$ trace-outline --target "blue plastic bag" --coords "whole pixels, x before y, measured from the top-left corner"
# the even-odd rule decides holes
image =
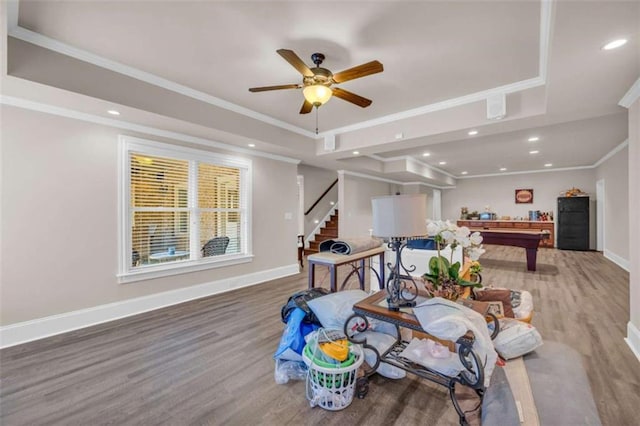
[[[302,361],[301,355],[305,345],[305,341],[304,337],[311,332],[319,328],[316,324],[303,323],[303,320],[306,314],[301,308],[295,308],[291,313],[287,322],[279,345],[274,355],[274,359],[298,361]]]

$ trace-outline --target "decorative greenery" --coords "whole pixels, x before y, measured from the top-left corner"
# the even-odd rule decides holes
[[[473,260],[476,265],[472,264],[472,268],[482,268],[477,260],[485,251],[481,246],[482,238],[479,232],[471,233],[468,227],[458,227],[448,221],[430,221],[427,227],[428,234],[433,237],[436,242],[438,254],[429,260],[429,273],[423,275],[427,291],[433,296],[439,296],[455,301],[464,291],[464,287],[470,286],[475,287],[481,286],[481,284],[464,280],[460,275],[461,264],[457,261],[453,264],[453,253],[458,246],[462,247],[464,254]],[[451,250],[451,258],[448,259],[440,254],[440,249],[448,244]]]
[[[470,269],[470,273],[473,274],[477,274],[481,272],[482,271],[482,267],[480,263],[476,260],[475,260],[471,262]]]

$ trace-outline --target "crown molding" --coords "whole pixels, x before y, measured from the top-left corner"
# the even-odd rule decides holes
[[[150,84],[209,104],[218,107],[252,118],[313,139],[319,138],[315,133],[309,131],[272,117],[252,110],[222,99],[155,75],[121,63],[107,59],[82,49],[77,48],[30,30],[18,26],[8,32],[10,36],[79,60]]]
[[[487,97],[496,94],[509,94],[537,87],[545,84],[545,81],[540,77],[536,77],[531,79],[521,81],[455,98],[392,114],[334,129],[319,133],[320,137],[345,133],[381,125],[430,113],[444,110],[480,101],[485,101]]]
[[[509,94],[537,87],[546,84],[554,0],[541,0],[540,12],[539,59],[539,76],[459,97],[388,115],[342,127],[325,131],[318,134],[247,108],[155,75],[72,46],[41,34],[18,26],[19,0],[8,0],[8,34],[13,37],[74,58],[148,83],[218,107],[223,108],[313,139],[354,131],[413,117],[485,100],[489,96],[497,94]]]
[[[440,189],[448,189],[455,188],[455,186],[442,186],[434,185],[422,182],[406,182],[398,181],[386,178],[375,176],[362,173],[345,170],[338,170],[337,172],[339,176],[347,175],[372,180],[384,182],[398,185],[402,186],[409,185],[416,185],[416,184],[433,188]]]
[[[592,167],[594,168],[599,166],[613,156],[623,149],[628,146],[628,139],[627,139],[612,150],[595,163],[594,163]]]
[[[505,176],[512,175],[527,174],[542,173],[557,172],[578,170],[591,169],[596,168],[623,149],[628,146],[628,139],[627,139],[602,157],[600,160],[591,165],[561,168],[535,170],[511,172],[505,172],[488,174],[460,176],[454,177],[457,179],[467,179],[485,177]]]
[[[489,177],[504,176],[515,175],[528,174],[543,173],[556,172],[578,170],[587,169],[591,169],[595,166],[590,165],[588,166],[582,166],[550,169],[518,171],[510,172],[491,173],[487,174],[471,175],[459,176],[458,179],[467,179]]]
[[[619,102],[618,105],[628,108],[635,102],[640,98],[640,78],[633,84]]]
[[[370,154],[365,156],[379,161],[386,162],[399,161],[404,160],[412,162],[445,175],[452,178],[457,178],[456,176],[451,174],[448,172],[428,164],[421,161],[409,155],[392,157],[382,157],[376,154]]]
[[[19,0],[6,0],[7,25],[7,31],[10,32],[14,30],[18,27],[19,11]]]
[[[169,131],[120,120],[103,117],[68,109],[15,97],[0,95],[0,104],[63,117],[112,127],[180,141],[229,151],[257,157],[261,157],[293,164],[299,164],[301,160],[279,155],[255,150],[251,150],[233,145],[206,139],[177,132]]]

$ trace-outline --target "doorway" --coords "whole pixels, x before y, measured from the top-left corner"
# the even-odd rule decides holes
[[[605,231],[604,227],[605,221],[604,219],[605,217],[604,203],[605,199],[605,180],[601,179],[596,182],[596,250],[602,252],[604,251]]]

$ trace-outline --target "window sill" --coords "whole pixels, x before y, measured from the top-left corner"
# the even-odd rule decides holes
[[[118,283],[123,284],[139,281],[165,277],[187,273],[229,266],[251,262],[254,256],[252,254],[242,255],[238,255],[224,256],[224,258],[213,260],[186,261],[178,263],[173,263],[162,265],[157,265],[145,267],[138,270],[122,273],[117,275]]]

